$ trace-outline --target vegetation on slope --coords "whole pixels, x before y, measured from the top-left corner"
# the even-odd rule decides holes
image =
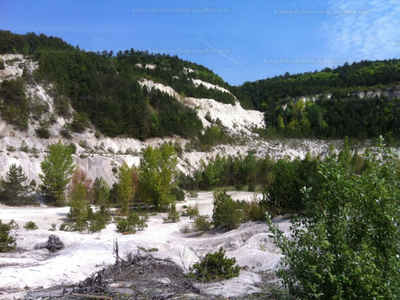
[[[398,84],[400,81],[400,59],[392,59],[381,61],[368,61],[366,60],[352,63],[351,65],[347,63],[334,69],[326,68],[321,71],[309,72],[291,75],[288,72],[283,75],[257,81],[253,82],[247,82],[240,86],[235,88],[235,95],[245,101],[251,102],[254,107],[259,110],[267,110],[267,105],[272,102],[304,96],[313,96],[318,94],[338,92],[349,92],[374,87],[380,88],[384,86]]]
[[[400,82],[400,59],[382,61],[363,61],[349,65],[348,63],[334,69],[327,68],[319,72],[310,72],[293,75],[287,73],[283,76],[252,82],[247,82],[234,90],[236,96],[257,109],[265,112],[265,119],[269,136],[277,136],[307,138],[311,137],[322,138],[343,138],[347,136],[363,139],[384,136],[388,139],[395,138],[400,138],[399,123],[399,99],[390,99],[384,95],[373,98],[360,98],[355,92],[380,88],[394,86]],[[303,96],[315,97],[315,99],[305,102],[299,99]]]
[[[194,110],[185,106],[172,97],[156,90],[150,91],[141,87],[138,81],[144,78],[170,86],[183,95],[199,98],[212,98],[220,102],[235,104],[235,99],[231,94],[215,89],[207,89],[204,85],[196,86],[191,79],[198,79],[230,89],[229,85],[207,68],[180,59],[176,56],[162,55],[132,50],[120,51],[116,56],[111,52],[88,52],[72,46],[57,38],[31,33],[19,35],[6,31],[0,31],[0,53],[22,53],[31,56],[40,63],[34,75],[35,81],[54,84],[54,100],[57,114],[73,118],[70,129],[80,132],[84,129],[73,125],[88,124],[87,119],[102,133],[110,137],[121,136],[137,138],[142,140],[152,137],[160,137],[178,135],[188,138],[196,137],[202,131],[202,124]],[[22,90],[18,82],[4,80],[1,92],[3,107],[2,114],[11,123],[19,120],[14,115],[22,116],[23,124],[14,124],[26,130],[26,116],[29,112],[29,106],[21,96],[15,101],[6,95],[8,90],[18,88],[18,94]],[[70,105],[74,108],[76,114],[71,116]],[[147,63],[156,68],[146,68]],[[14,103],[11,108],[10,101]]]

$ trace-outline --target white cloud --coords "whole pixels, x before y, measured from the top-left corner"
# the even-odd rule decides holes
[[[384,1],[371,0],[367,1],[341,1],[331,1],[331,8],[344,13],[334,15],[327,23],[325,29],[330,36],[329,40],[330,44],[328,48],[331,56],[343,58],[350,60],[357,61],[363,59],[367,59],[371,60],[396,58],[400,57],[400,0]]]

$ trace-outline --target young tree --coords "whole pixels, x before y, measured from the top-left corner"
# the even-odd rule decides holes
[[[0,202],[7,205],[23,205],[31,203],[32,197],[29,196],[30,188],[28,185],[24,185],[24,182],[28,179],[23,171],[21,166],[17,166],[16,164],[12,164],[10,167],[5,180],[2,181],[1,191],[0,196]]]
[[[365,158],[367,165],[365,170],[359,176],[348,172],[336,156],[328,157],[319,167],[318,185],[313,187],[313,192],[304,188],[308,215],[304,218],[292,220],[292,238],[287,238],[269,219],[270,229],[273,233],[275,242],[285,256],[283,263],[290,271],[283,269],[278,272],[291,295],[298,299],[400,299],[399,271],[400,267],[399,251],[400,229],[400,191],[399,170],[400,166],[397,155],[382,145],[382,138],[377,155],[367,154]]]
[[[213,211],[212,218],[214,226],[223,226],[230,230],[234,229],[238,227],[241,221],[241,213],[238,207],[236,202],[232,199],[230,195],[227,194],[225,190],[220,191],[214,191]]]
[[[79,182],[73,186],[69,195],[69,200],[70,210],[67,216],[69,220],[75,223],[74,228],[77,230],[82,230],[86,228],[90,210],[91,209],[88,202],[86,198],[86,189],[83,183]]]
[[[80,166],[76,167],[71,178],[69,185],[69,190],[72,191],[72,190],[78,183],[82,183],[84,185],[86,192],[86,198],[89,203],[93,203],[94,199],[93,190],[93,183],[91,179],[90,179],[85,171],[79,168],[79,167]]]
[[[75,168],[72,152],[72,148],[63,144],[60,140],[58,143],[51,144],[49,147],[49,154],[46,156],[41,164],[42,174],[39,175],[42,181],[42,191],[44,194],[46,202],[52,205],[61,206],[65,205],[65,200],[64,191],[70,180],[70,177],[73,173]]]
[[[129,213],[129,207],[133,199],[135,191],[134,189],[132,171],[125,161],[118,169],[118,177],[119,181],[118,182],[117,195],[118,201],[121,206],[121,213],[127,216]]]
[[[3,252],[11,251],[11,250],[15,249],[16,241],[14,237],[10,232],[12,229],[11,222],[8,224],[2,223],[2,220],[0,220],[0,253]]]
[[[164,144],[158,150],[149,146],[144,150],[143,155],[140,161],[139,176],[139,193],[144,199],[155,206],[157,210],[166,209],[168,205],[173,204],[175,200],[171,194],[171,190],[176,184],[174,181],[177,172],[176,168],[177,160],[173,146],[168,144]]]
[[[109,213],[110,201],[109,203],[110,189],[106,181],[102,178],[96,178],[94,182],[93,188],[94,198],[94,202],[98,207],[99,205],[100,212],[104,215],[108,215]]]

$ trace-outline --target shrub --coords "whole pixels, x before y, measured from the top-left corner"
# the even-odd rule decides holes
[[[84,148],[85,150],[88,146],[88,144],[86,140],[80,140],[78,143],[80,147]]]
[[[210,112],[208,111],[205,116],[204,118],[208,121],[208,122],[213,123],[213,122]]]
[[[28,117],[30,112],[29,105],[29,101],[26,97],[25,92],[25,81],[21,78],[16,78],[18,79],[4,80],[0,85],[0,97],[2,100],[0,106],[0,114],[3,120],[12,125],[19,130],[24,130],[28,129]]]
[[[180,219],[179,213],[176,210],[176,209],[175,205],[172,205],[169,210],[166,218],[163,218],[164,223],[174,223],[179,221]]]
[[[243,184],[239,183],[236,183],[235,185],[235,189],[239,191],[241,191],[243,188]]]
[[[189,196],[193,198],[197,198],[198,196],[198,192],[194,191],[190,191],[189,194]]]
[[[25,141],[22,141],[21,145],[19,149],[19,150],[24,152],[27,153],[29,152],[29,148]]]
[[[307,210],[306,217],[292,219],[291,234],[290,238],[278,229],[277,225],[268,220],[276,244],[282,250],[284,267],[278,273],[293,299],[400,299],[400,285],[399,278],[400,262],[399,258],[400,222],[399,200],[400,196],[399,165],[398,155],[383,146],[381,141],[377,155],[365,154],[366,169],[360,175],[350,173],[336,156],[330,156],[320,165],[316,184],[311,189],[303,188],[304,200]]]
[[[15,249],[16,244],[16,240],[15,239],[10,232],[12,229],[11,221],[9,224],[4,224],[0,219],[0,252],[6,252]]]
[[[236,261],[235,257],[230,259],[225,257],[225,252],[222,247],[216,252],[212,253],[207,253],[203,259],[199,263],[195,263],[190,269],[190,276],[195,279],[201,281],[207,282],[215,280],[220,280],[227,279],[239,276],[240,271],[240,267],[237,265],[235,266]]]
[[[49,139],[50,135],[50,132],[47,126],[43,125],[39,125],[41,126],[36,129],[35,128],[35,132],[37,136],[38,137],[44,139]]]
[[[192,230],[191,226],[189,225],[191,224],[186,224],[181,227],[180,228],[180,232],[186,234],[191,232]]]
[[[25,229],[28,230],[34,230],[38,229],[37,225],[32,221],[28,221],[24,226]]]
[[[266,220],[266,208],[263,202],[258,200],[255,198],[250,202],[244,201],[237,201],[238,205],[241,209],[243,213],[243,220],[241,221],[259,221]]]
[[[197,203],[195,206],[191,206],[189,205],[186,210],[187,211],[183,214],[181,215],[185,216],[189,216],[191,220],[192,219],[197,216],[199,215],[199,209]]]
[[[197,231],[206,231],[210,230],[211,226],[211,224],[208,220],[208,216],[206,215],[201,215],[197,216],[194,222],[194,230]]]
[[[138,231],[145,230],[143,229],[147,227],[146,220],[148,219],[144,216],[138,216],[140,215],[133,211],[131,211],[127,218],[116,218],[117,224],[117,231],[123,233],[135,233]]]
[[[94,213],[90,210],[91,213],[89,215],[89,225],[88,230],[93,233],[94,232],[98,232],[105,228],[107,223],[107,219],[105,215],[100,211]]]
[[[186,200],[185,199],[185,193],[180,187],[174,186],[176,187],[171,188],[171,193],[175,199],[175,200],[180,201]]]
[[[251,183],[250,185],[249,183],[248,190],[250,192],[254,192],[255,190],[255,185]]]
[[[214,205],[212,218],[214,226],[222,226],[230,230],[237,228],[241,221],[241,213],[237,206],[237,203],[227,194],[225,190],[221,191],[214,191],[214,198],[213,205]]]
[[[65,138],[68,139],[72,139],[72,135],[70,133],[67,129],[63,129],[60,131],[60,135]]]
[[[74,132],[81,133],[89,126],[89,121],[85,115],[84,113],[74,113],[72,122],[69,125],[68,123],[68,127]]]

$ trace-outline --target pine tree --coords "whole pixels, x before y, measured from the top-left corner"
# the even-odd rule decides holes
[[[25,205],[30,203],[33,199],[29,195],[30,190],[29,185],[24,185],[24,183],[27,179],[27,177],[23,171],[21,166],[17,166],[16,164],[12,164],[10,167],[5,180],[2,182],[2,186],[0,196],[0,202],[7,205]]]
[[[89,204],[86,198],[86,189],[83,183],[80,182],[73,186],[69,195],[70,201],[69,199],[70,210],[67,216],[70,221],[75,222],[75,229],[82,230],[86,227],[89,214],[90,208]]]
[[[127,215],[129,214],[129,207],[134,196],[133,179],[132,175],[132,171],[129,167],[125,161],[119,168],[118,171],[118,179],[119,177],[117,193],[118,197],[118,202],[119,202],[121,206],[121,210],[122,214]]]

